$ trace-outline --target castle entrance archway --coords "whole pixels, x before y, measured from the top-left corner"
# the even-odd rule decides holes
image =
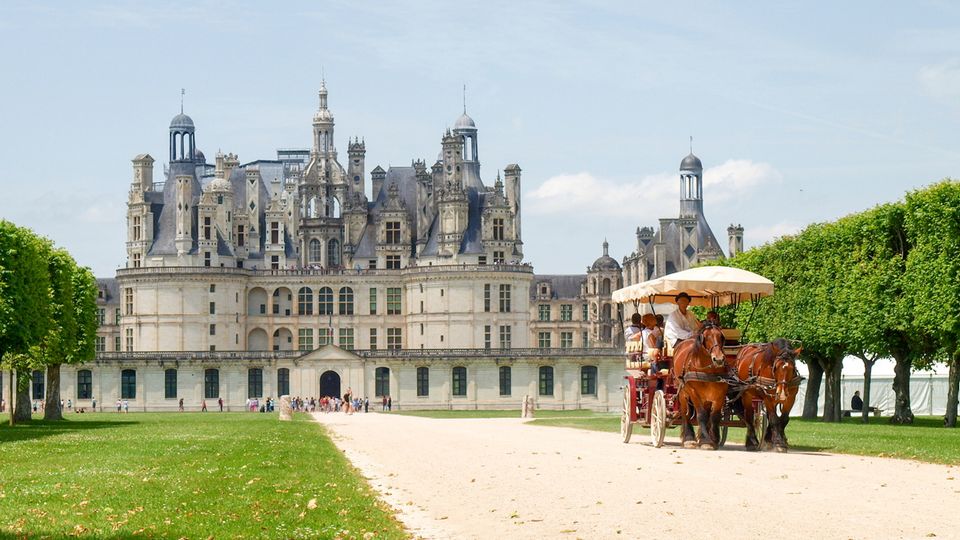
[[[341,396],[341,382],[339,374],[334,371],[325,371],[320,378],[320,396],[336,397]]]

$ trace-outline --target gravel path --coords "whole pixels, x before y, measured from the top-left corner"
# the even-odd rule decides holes
[[[673,438],[660,450],[649,445],[645,430],[625,446],[616,434],[524,424],[520,419],[433,419],[383,414],[315,414],[316,419],[328,428],[334,440],[415,535],[430,538],[609,538],[613,537],[694,538],[960,538],[960,467],[925,464],[910,461],[812,453],[746,453],[740,445],[730,445],[717,452],[681,449]]]

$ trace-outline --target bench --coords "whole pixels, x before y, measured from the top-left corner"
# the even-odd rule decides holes
[[[841,412],[841,417],[858,417],[862,415],[862,410],[844,409]],[[875,407],[869,407],[869,412],[873,414],[874,417],[880,417],[882,414],[882,409]]]

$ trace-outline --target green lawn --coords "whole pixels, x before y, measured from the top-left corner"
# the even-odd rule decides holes
[[[508,409],[510,410],[426,410],[404,411],[395,411],[389,414],[395,414],[411,416],[444,419],[477,418],[520,418],[520,410]],[[598,414],[588,410],[536,410],[535,415],[540,418],[568,418],[575,417],[592,418]]]
[[[786,431],[793,451],[820,451],[861,455],[915,459],[926,462],[950,464],[960,464],[960,429],[944,428],[941,417],[917,417],[913,426],[893,426],[886,423],[884,419],[872,419],[874,423],[863,425],[858,419],[846,418],[842,424],[826,423],[816,420],[791,419]],[[547,418],[532,420],[532,424],[539,425],[576,428],[610,432],[619,434],[620,420],[619,415],[597,415],[591,418]],[[728,441],[742,443],[745,439],[745,430],[741,428],[729,428]],[[648,441],[649,430],[634,426],[634,436]],[[678,428],[668,430],[668,435],[679,436]]]
[[[124,415],[102,413],[69,416],[65,422],[36,422],[12,428],[5,421],[0,428],[0,537],[63,537],[69,535],[104,537],[213,538],[333,538],[404,538],[406,533],[357,472],[331,442],[320,425],[299,413],[293,422],[279,422],[275,414],[227,413],[139,413]]]

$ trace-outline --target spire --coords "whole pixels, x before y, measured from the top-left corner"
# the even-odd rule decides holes
[[[605,237],[603,244],[603,256],[609,256],[608,253],[608,249],[609,245],[607,240]]]
[[[463,114],[466,114],[466,84],[464,84],[463,87]]]
[[[184,108],[184,102],[185,88],[181,88],[181,109],[180,113],[183,114]]]

